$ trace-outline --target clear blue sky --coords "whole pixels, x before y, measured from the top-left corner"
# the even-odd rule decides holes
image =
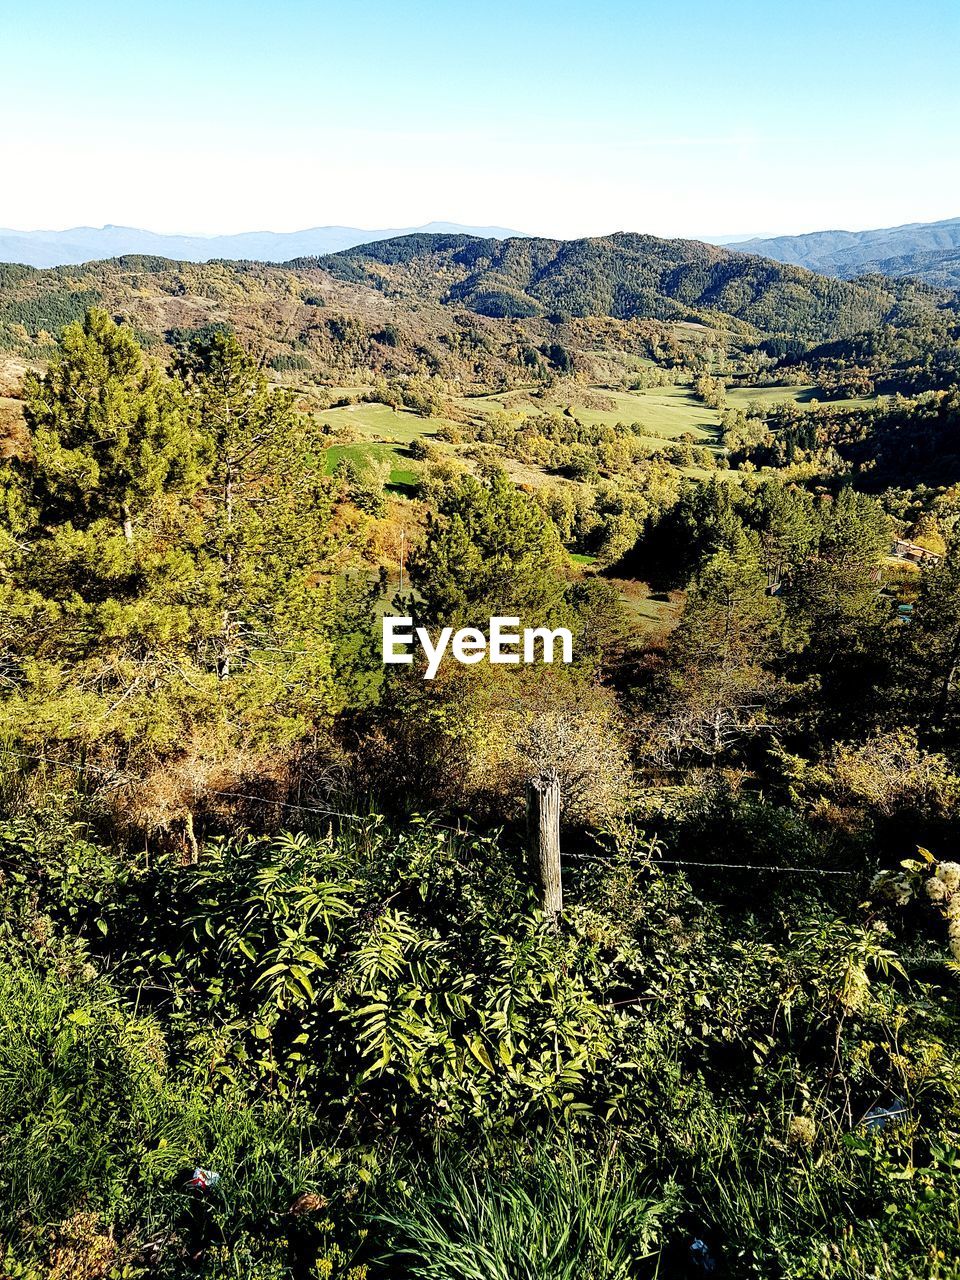
[[[623,228],[673,234],[804,231],[825,227],[866,227],[960,215],[960,1],[779,3],[623,0],[593,5],[496,0],[485,4],[246,2],[13,4],[0,0],[3,39],[0,226],[30,228],[114,222],[170,231],[284,230],[331,223],[387,228],[443,219],[561,235],[596,234]]]

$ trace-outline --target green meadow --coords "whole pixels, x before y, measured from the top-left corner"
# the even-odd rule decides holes
[[[687,433],[704,443],[715,441],[719,427],[719,416],[716,411],[708,408],[696,397],[690,388],[682,386],[668,386],[633,392],[597,392],[598,396],[615,402],[615,407],[597,409],[585,406],[573,406],[572,411],[581,421],[591,424],[614,425],[618,422],[639,424],[644,434],[656,438],[674,440]]]
[[[652,445],[691,435],[697,443],[712,445],[719,443],[720,413],[704,405],[690,386],[673,385],[629,392],[598,387],[581,389],[576,396],[538,397],[532,387],[459,398],[455,404],[474,421],[498,410],[521,418],[558,410],[567,411],[580,421],[592,425],[633,424]],[[395,410],[383,404],[362,402],[317,412],[317,417],[340,435],[354,439],[329,446],[326,466],[331,473],[341,459],[348,458],[364,471],[387,463],[390,467],[390,485],[414,484],[420,468],[408,453],[411,442],[426,437],[448,452],[456,452],[456,448],[436,438],[441,428],[463,426],[448,416],[426,418],[406,410]],[[841,398],[821,402],[813,384],[793,386],[744,386],[727,389],[727,405],[744,410],[755,404],[767,410],[784,402],[810,407],[823,403],[842,408],[862,407],[876,402],[875,397]],[[544,474],[540,468],[523,468],[536,474],[519,477],[529,484]],[[505,459],[510,471],[516,469]]]
[[[579,421],[592,425],[639,424],[642,433],[654,440],[674,440],[687,433],[704,443],[715,442],[719,428],[719,413],[705,406],[688,386],[673,385],[631,392],[595,387],[583,390],[577,398],[559,396],[553,400],[534,398],[525,389],[464,399],[460,402],[468,412],[500,410],[525,416],[566,408]]]
[[[409,444],[422,437],[435,437],[437,430],[452,420],[444,418],[425,418],[404,410],[396,411],[379,403],[361,403],[322,411],[317,414],[318,419],[338,433],[356,437],[353,441],[330,445],[326,454],[328,474],[333,472],[341,460],[348,459],[362,471],[369,471],[384,464],[390,467],[389,484],[393,486],[412,485],[417,481],[418,468],[409,452]]]
[[[732,407],[746,409],[749,404],[760,404],[766,411],[776,405],[788,402],[804,407],[815,407],[819,405],[848,408],[859,408],[874,404],[877,397],[854,397],[826,399],[820,389],[811,384],[793,386],[753,386],[731,387],[726,390],[726,401]]]
[[[329,446],[326,453],[326,474],[332,474],[343,459],[352,462],[361,473],[372,471],[385,463],[390,469],[387,483],[392,486],[416,484],[417,474],[406,447],[388,444],[360,442]]]
[[[452,420],[444,417],[434,417],[426,419],[408,410],[395,411],[388,405],[363,402],[320,411],[316,415],[322,423],[327,423],[337,431],[351,430],[366,439],[407,443],[422,436],[433,434],[443,425],[452,425]]]

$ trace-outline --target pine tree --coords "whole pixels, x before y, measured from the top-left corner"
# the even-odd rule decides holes
[[[431,518],[426,541],[410,559],[411,579],[423,601],[418,611],[429,621],[481,625],[492,615],[519,616],[526,626],[546,623],[562,603],[566,588],[563,571],[565,556],[555,527],[538,503],[517,489],[505,472],[495,468],[484,480],[464,475],[445,487],[439,497],[436,515]]]
[[[88,751],[110,765],[122,759],[145,774],[156,761],[202,756],[210,766],[232,754],[282,747],[319,730],[368,677],[374,630],[367,620],[374,583],[347,571],[353,563],[331,534],[331,499],[320,449],[287,395],[274,391],[234,338],[217,332],[171,377],[148,365],[132,334],[93,313],[68,333],[46,379],[35,379],[30,391],[34,459],[4,481],[7,530],[0,544],[0,679],[6,672],[9,695],[0,706],[0,730],[16,741]]]
[[[178,385],[145,358],[130,329],[115,324],[106,312],[92,308],[81,322],[68,326],[46,375],[29,374],[24,393],[25,418],[32,437],[34,460],[31,484],[41,523],[68,522],[79,529],[100,518],[114,519],[130,542],[139,516],[160,492],[195,487],[209,458],[202,438],[189,430]]]
[[[925,570],[906,644],[903,667],[900,674],[903,699],[920,722],[941,732],[956,713],[958,671],[960,671],[960,540],[955,536],[948,547],[946,556],[939,565]]]
[[[785,485],[778,480],[764,480],[750,496],[746,514],[759,536],[759,546],[769,588],[776,592],[792,572],[811,552],[816,542],[818,529],[812,497],[807,491]]]
[[[684,611],[666,652],[666,675],[669,691],[659,738],[673,754],[692,748],[714,759],[756,729],[774,683],[768,666],[779,648],[778,637],[783,608],[768,592],[755,538],[741,527],[730,531],[730,541],[707,558],[689,588]]]

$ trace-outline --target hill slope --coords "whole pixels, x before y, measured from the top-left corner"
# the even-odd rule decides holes
[[[841,341],[885,323],[902,324],[918,316],[931,316],[951,294],[879,277],[849,283],[705,244],[632,235],[569,242],[423,233],[280,265],[248,261],[196,264],[143,255],[44,270],[0,263],[0,348],[19,361],[42,360],[55,334],[94,304],[131,323],[149,346],[178,342],[178,334],[212,324],[231,326],[276,372],[351,385],[378,375],[436,374],[466,387],[499,387],[530,379],[531,370],[555,359],[565,368],[571,355],[580,372],[603,380],[602,364],[614,350],[644,357],[679,343],[710,345],[712,329],[748,346],[774,336],[808,344]]]
[[[574,316],[602,315],[625,319],[638,316],[669,321],[737,321],[760,332],[817,340],[855,333],[883,321],[897,307],[898,289],[879,280],[844,282],[753,255],[699,242],[620,233],[605,237],[566,241],[531,238],[502,240],[480,239],[462,235],[416,235],[358,246],[310,263],[342,280],[370,285],[388,292],[459,304],[479,314],[505,319],[558,314]],[[294,267],[309,265],[302,261],[287,264]]]
[[[864,263],[861,269],[865,273],[877,272],[895,278],[911,277],[920,280],[933,287],[960,291],[960,247],[953,249],[932,250],[874,260]]]

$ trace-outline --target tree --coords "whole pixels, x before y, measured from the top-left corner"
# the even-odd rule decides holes
[[[46,375],[29,374],[25,386],[25,418],[32,437],[34,460],[32,486],[41,524],[66,520],[81,528],[100,518],[113,519],[131,542],[138,517],[160,492],[178,489],[189,492],[197,483],[210,456],[205,439],[188,428],[178,386],[147,360],[130,330],[115,324],[103,310],[89,309],[83,322],[69,325]]]
[[[410,576],[422,600],[417,611],[428,620],[478,625],[491,615],[519,616],[528,626],[546,623],[563,602],[566,586],[564,571],[565,556],[555,526],[536,501],[519,491],[504,471],[495,468],[482,480],[465,474],[446,485],[439,495],[436,514],[431,516],[425,543],[410,558]]]
[[[957,675],[960,668],[960,537],[955,534],[940,565],[925,570],[909,632],[900,680],[903,699],[920,721],[942,732],[955,713]]]
[[[882,714],[890,673],[890,608],[881,596],[883,561],[889,551],[891,535],[889,519],[875,499],[846,488],[833,499],[822,500],[817,512],[818,533],[813,547],[794,573],[783,595],[793,629],[794,674],[807,684],[809,695],[802,714],[819,722],[821,731],[850,733],[851,726],[863,720],[871,728],[876,714]]]
[[[415,795],[419,804],[469,811],[474,820],[520,816],[527,780],[547,769],[555,769],[560,779],[564,824],[604,823],[622,814],[633,786],[624,721],[614,691],[597,680],[590,664],[496,667],[483,663],[469,668],[453,662],[440,670],[436,679],[426,683],[407,667],[392,672],[359,751],[370,790],[403,806]]]
[[[661,578],[665,585],[679,585],[688,581],[708,556],[723,548],[736,546],[743,532],[743,525],[737,513],[733,486],[714,477],[707,483],[687,482],[681,489],[677,500],[653,527],[640,550],[644,563],[641,568],[646,575]]]
[[[754,541],[741,529],[732,547],[722,547],[707,559],[690,587],[681,620],[667,647],[660,709],[655,711],[654,752],[674,760],[691,749],[713,760],[760,727],[760,714],[775,685],[767,665],[777,651],[782,610],[778,601],[767,593],[765,576]]]
[[[783,484],[777,480],[764,480],[751,495],[745,514],[751,525],[759,533],[759,546],[769,589],[777,591],[785,579],[812,549],[818,536],[813,499],[807,491]]]
[[[287,396],[271,390],[256,365],[230,334],[207,334],[180,359],[174,380],[146,368],[134,337],[95,317],[70,332],[47,380],[33,389],[44,400],[34,460],[4,484],[9,535],[0,542],[0,672],[9,693],[0,706],[0,728],[15,742],[87,752],[99,771],[122,767],[139,785],[139,803],[161,822],[229,761],[251,760],[268,747],[275,763],[285,749],[316,735],[345,701],[372,693],[369,603],[376,584],[353,572],[353,554],[341,550],[331,524],[332,500],[320,450]],[[117,426],[113,438],[89,437],[107,421]],[[173,456],[175,440],[190,463],[189,473]],[[157,406],[175,405],[177,414],[166,418]],[[81,414],[82,402],[101,409]]]
[[[204,640],[221,680],[229,677],[236,663],[245,661],[253,650],[276,649],[281,631],[299,617],[306,623],[322,592],[310,589],[309,577],[324,561],[330,549],[328,533],[331,503],[316,429],[296,413],[291,394],[270,387],[255,361],[245,352],[234,335],[215,332],[189,348],[176,365],[184,381],[186,404],[193,423],[211,442],[212,463],[198,492],[202,571],[209,607],[217,611],[219,623]]]
[[[931,512],[924,512],[917,520],[912,533],[912,541],[939,556],[945,555],[947,550],[947,544],[936,516]]]

